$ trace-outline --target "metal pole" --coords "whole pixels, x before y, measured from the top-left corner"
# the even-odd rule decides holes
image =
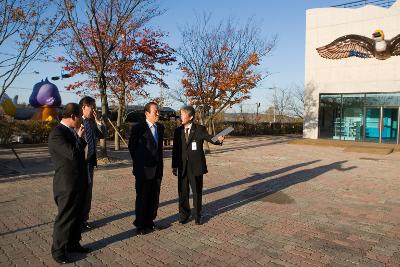
[[[365,142],[365,138],[366,126],[366,113],[367,109],[364,105],[363,109],[364,109],[363,121],[363,125],[362,129],[363,131],[362,138],[362,142]]]
[[[118,135],[127,147],[128,145],[125,141],[123,137],[121,136],[119,132],[113,124],[110,119],[109,117],[108,120],[111,125],[117,133]]]
[[[383,120],[383,108],[381,105],[380,109],[380,113],[379,128],[379,143],[382,143],[382,136]]]
[[[25,167],[22,161],[19,157],[17,153],[14,149],[12,145],[11,143],[10,148],[16,157],[21,166],[25,169]]]
[[[397,129],[397,142],[395,143],[399,144],[400,135],[399,130],[400,132],[400,123],[399,125],[400,119],[400,106],[398,109],[398,114]]]

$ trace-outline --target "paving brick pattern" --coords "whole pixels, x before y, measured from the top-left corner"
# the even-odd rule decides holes
[[[134,216],[134,180],[128,160],[96,170],[92,214],[91,219],[96,228],[83,234],[82,244],[95,249],[89,255],[73,254],[76,266],[355,266],[400,266],[400,153],[378,155],[344,152],[343,148],[321,147],[287,144],[287,137],[256,137],[252,138],[228,138],[223,147],[213,147],[213,153],[207,156],[209,172],[205,177],[203,201],[205,224],[196,226],[193,221],[185,225],[178,224],[177,207],[177,182],[170,169],[170,151],[165,151],[165,173],[162,184],[158,223],[166,229],[138,237],[132,223]],[[6,170],[0,176],[0,266],[54,266],[50,253],[52,229],[56,208],[52,198],[52,176],[48,174],[49,159],[45,148],[19,150],[22,159],[33,168],[32,176]],[[0,156],[3,165],[12,166],[16,161],[2,149]],[[113,156],[127,159],[129,154],[125,151],[113,152]],[[43,172],[38,168],[35,164],[43,165]]]

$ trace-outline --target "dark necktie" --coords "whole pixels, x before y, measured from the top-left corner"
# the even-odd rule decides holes
[[[155,142],[156,144],[157,146],[158,144],[158,138],[157,129],[155,124],[153,124],[150,128],[151,131]]]
[[[88,158],[94,154],[94,146],[95,142],[92,128],[91,127],[89,120],[85,119],[84,118],[84,123],[86,138],[87,143],[88,147],[88,151],[87,156]]]
[[[189,133],[189,128],[185,128],[185,139],[186,143],[188,143]]]

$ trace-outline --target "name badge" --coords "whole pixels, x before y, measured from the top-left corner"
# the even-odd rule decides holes
[[[197,143],[196,142],[192,142],[192,149],[193,151],[197,150]]]

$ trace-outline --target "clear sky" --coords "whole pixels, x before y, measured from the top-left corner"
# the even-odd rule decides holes
[[[325,7],[350,2],[345,0],[159,0],[160,7],[166,10],[164,14],[152,20],[150,24],[169,34],[166,40],[174,49],[180,45],[180,27],[193,21],[195,14],[207,13],[211,12],[213,20],[217,21],[230,17],[235,19],[243,25],[250,17],[259,23],[262,37],[269,38],[274,34],[278,34],[277,48],[262,62],[261,70],[268,70],[271,74],[251,93],[251,99],[247,101],[243,107],[250,112],[254,111],[256,101],[261,103],[260,112],[265,111],[271,103],[272,90],[265,89],[273,86],[282,87],[290,87],[296,84],[302,86],[304,79],[305,22],[305,14],[307,9]],[[28,102],[32,87],[37,82],[47,77],[60,75],[61,67],[58,63],[51,63],[35,62],[28,67],[7,92],[12,97],[18,93],[20,102]],[[60,91],[63,103],[79,101],[79,96],[72,92],[66,92],[64,86],[77,78],[54,81]],[[166,80],[171,89],[180,86],[180,72],[174,65],[166,76]],[[152,98],[159,95],[160,89],[154,86],[148,89]],[[181,104],[175,103],[171,106],[177,108]],[[57,50],[56,57],[63,50]],[[40,74],[33,74],[35,70]]]

